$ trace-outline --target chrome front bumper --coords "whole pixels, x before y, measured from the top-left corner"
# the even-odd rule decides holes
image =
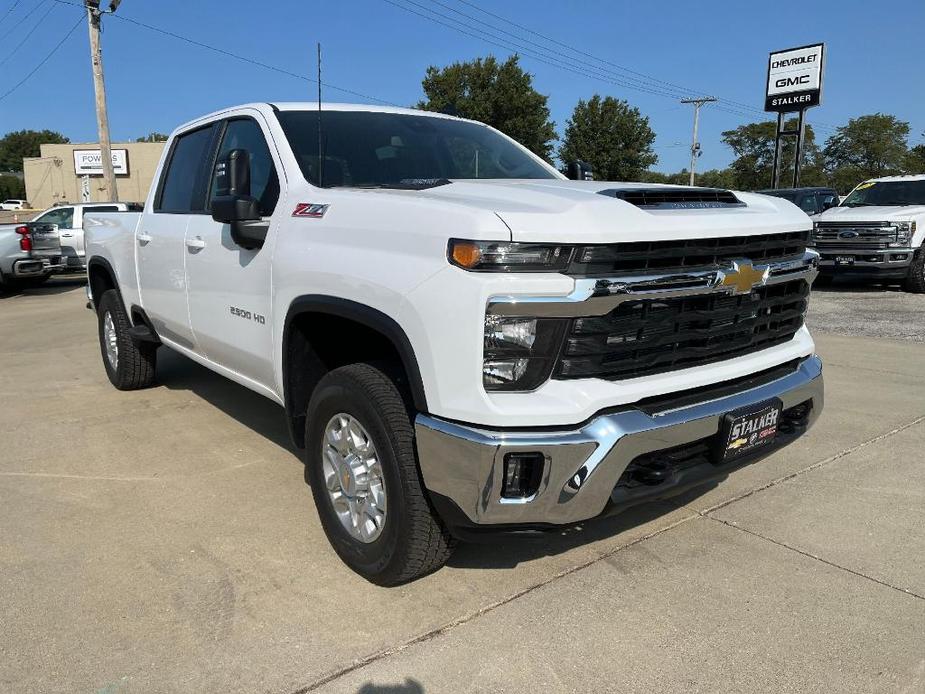
[[[441,503],[434,502],[446,518],[447,499],[466,523],[474,526],[570,524],[601,515],[611,501],[619,503],[613,492],[628,465],[640,455],[699,441],[718,433],[725,414],[773,398],[780,398],[784,410],[811,400],[811,408],[805,429],[812,425],[823,409],[824,391],[821,360],[814,355],[802,361],[796,371],[778,379],[733,394],[663,410],[628,409],[600,415],[580,427],[551,431],[495,431],[467,426],[420,414],[415,423],[419,460],[425,486]],[[541,452],[546,460],[539,488],[532,497],[520,499],[502,498],[503,461],[506,453]],[[722,466],[715,466],[717,476],[724,474]]]
[[[910,248],[871,249],[855,248],[848,246],[844,248],[836,248],[828,247],[816,249],[820,255],[819,266],[821,271],[849,274],[853,272],[897,272],[901,274],[905,274],[916,253],[916,249]],[[855,260],[850,264],[840,264],[836,262],[836,257],[849,256]]]

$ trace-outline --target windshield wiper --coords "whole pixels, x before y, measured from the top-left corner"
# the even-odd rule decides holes
[[[382,183],[362,184],[351,186],[342,186],[363,189],[384,189],[407,190],[423,190],[453,183],[444,177],[437,179],[406,179],[396,183]]]

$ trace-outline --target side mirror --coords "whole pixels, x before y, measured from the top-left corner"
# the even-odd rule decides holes
[[[577,160],[569,163],[567,167],[567,177],[572,180],[593,181],[593,173],[589,164],[581,160]]]
[[[249,250],[262,247],[266,236],[268,225],[262,221],[258,200],[250,195],[250,157],[248,151],[243,149],[234,149],[217,164],[215,174],[215,188],[216,194],[211,203],[212,220],[230,225],[231,239],[238,245]]]

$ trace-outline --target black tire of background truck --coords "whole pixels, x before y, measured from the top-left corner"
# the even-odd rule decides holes
[[[925,293],[925,247],[921,247],[916,253],[910,265],[907,277],[904,283],[904,287],[905,291],[913,293]]]
[[[150,343],[137,343],[127,334],[132,325],[116,290],[108,290],[102,294],[97,310],[99,340],[103,364],[110,382],[119,390],[134,390],[148,387],[154,382],[157,345]],[[108,359],[104,335],[104,322],[107,314],[111,314],[115,329],[118,353],[117,368],[113,369]]]
[[[323,528],[336,553],[347,566],[371,582],[383,586],[402,584],[430,573],[443,566],[453,551],[455,542],[431,508],[422,484],[416,458],[412,417],[408,398],[403,398],[395,382],[377,365],[357,363],[335,369],[324,376],[313,392],[307,411],[305,460],[307,476]],[[352,537],[338,519],[325,483],[322,463],[324,432],[331,418],[340,413],[350,414],[361,423],[374,442],[384,478],[387,503],[385,521],[381,533],[373,542],[365,543]]]

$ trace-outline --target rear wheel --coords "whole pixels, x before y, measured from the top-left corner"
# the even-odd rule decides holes
[[[119,390],[131,390],[144,388],[153,384],[156,364],[156,345],[149,343],[136,343],[127,332],[132,326],[118,293],[114,290],[108,290],[101,295],[97,312],[100,345],[103,364],[110,382]]]
[[[904,283],[904,289],[909,292],[914,293],[925,293],[925,245],[916,252],[910,265],[907,277]]]
[[[306,427],[306,461],[308,477],[323,529],[336,552],[345,564],[371,582],[386,586],[401,584],[427,574],[441,567],[451,555],[454,542],[430,507],[419,475],[413,440],[413,426],[407,405],[394,381],[382,370],[371,364],[353,364],[330,371],[318,384],[309,403]]]

